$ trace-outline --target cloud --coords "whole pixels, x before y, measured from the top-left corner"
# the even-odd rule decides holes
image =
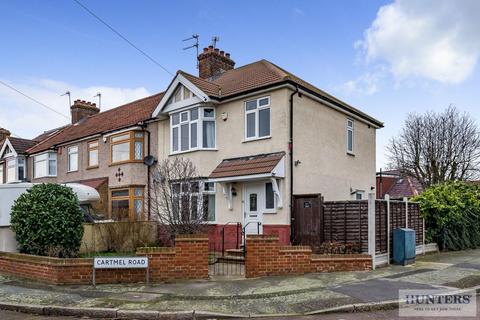
[[[31,79],[27,81],[20,81],[14,82],[3,79],[1,80],[45,104],[60,113],[67,117],[64,117],[41,106],[4,86],[0,85],[0,127],[8,128],[14,135],[26,138],[32,138],[42,132],[51,129],[70,123],[70,113],[67,96],[59,96],[69,90],[72,95],[72,102],[76,99],[88,100],[96,103],[96,98],[92,97],[101,91],[102,98],[101,109],[104,111],[152,94],[142,87],[136,88],[123,88],[100,86],[82,87],[60,81],[48,79]]]
[[[420,77],[448,84],[457,84],[462,82],[470,76],[474,70],[480,54],[480,20],[477,16],[480,12],[480,1],[474,0],[451,1],[447,0],[398,0],[393,3],[380,8],[375,19],[371,25],[364,33],[364,38],[356,43],[356,48],[360,50],[367,63],[382,61],[386,63],[394,76],[399,80],[409,77]]]
[[[348,95],[355,94],[368,95],[372,95],[379,91],[382,79],[385,77],[384,71],[380,69],[372,72],[368,72],[360,76],[353,80],[350,80],[339,86],[337,90],[341,91]]]

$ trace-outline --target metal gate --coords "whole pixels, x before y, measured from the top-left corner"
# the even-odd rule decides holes
[[[309,195],[294,195],[294,209],[292,213],[292,241],[294,245],[309,245],[314,249],[322,243],[324,239],[323,228],[323,197],[319,194],[311,194]]]
[[[237,222],[230,222],[224,225],[220,231],[220,238],[216,237],[209,242],[209,276],[245,276],[245,252],[243,244],[242,246],[243,230],[241,223]]]

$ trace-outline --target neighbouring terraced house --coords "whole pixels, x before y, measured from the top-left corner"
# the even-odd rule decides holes
[[[224,224],[237,221],[246,227],[246,233],[279,233],[282,243],[288,243],[294,235],[291,229],[293,196],[319,194],[330,200],[363,199],[375,189],[375,158],[376,130],[384,126],[381,122],[319,89],[267,60],[262,60],[237,68],[228,53],[209,47],[199,55],[199,75],[195,76],[182,71],[177,72],[166,91],[101,113],[95,104],[77,100],[71,108],[72,124],[37,137],[27,152],[26,179],[35,182],[80,182],[96,188],[100,192],[102,200],[97,209],[102,210],[115,219],[144,220],[150,218],[146,197],[149,186],[149,167],[143,163],[144,156],[151,155],[160,160],[175,157],[184,157],[192,160],[203,179],[198,184],[199,205],[207,203],[211,237],[219,237]],[[308,201],[298,211],[309,210]]]

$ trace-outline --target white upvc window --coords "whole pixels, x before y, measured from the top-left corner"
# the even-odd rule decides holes
[[[68,160],[68,172],[71,172],[78,171],[78,146],[71,146],[67,148]]]
[[[350,119],[347,119],[347,126],[346,130],[347,138],[347,153],[349,153],[353,154],[354,150],[354,120]]]
[[[270,136],[271,124],[270,113],[270,97],[269,96],[247,101],[245,101],[245,139],[250,140],[268,137]]]
[[[171,114],[170,120],[171,134],[171,152],[174,153],[183,152],[200,149],[215,149],[216,139],[215,110],[214,108],[202,107],[204,108],[195,108],[184,111]]]
[[[17,177],[18,181],[25,181],[26,179],[26,162],[25,158],[21,157],[20,157],[18,158],[17,159]]]
[[[9,183],[17,181],[16,174],[16,160],[14,157],[13,159],[7,160],[7,180],[6,178],[7,183]]]
[[[216,191],[215,187],[215,183],[202,180],[188,182],[176,183],[172,183],[173,213],[176,218],[185,217],[188,215],[191,220],[210,222],[215,221],[215,195]]]
[[[0,184],[4,184],[5,183],[4,178],[4,164],[2,163],[0,163]]]
[[[57,174],[57,154],[52,152],[48,152],[34,156],[34,178],[49,177],[55,177]]]

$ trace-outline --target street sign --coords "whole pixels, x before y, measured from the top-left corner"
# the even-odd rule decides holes
[[[99,269],[146,269],[146,284],[149,285],[149,264],[148,257],[94,257],[93,270],[92,282],[94,287],[96,284],[96,270]]]

